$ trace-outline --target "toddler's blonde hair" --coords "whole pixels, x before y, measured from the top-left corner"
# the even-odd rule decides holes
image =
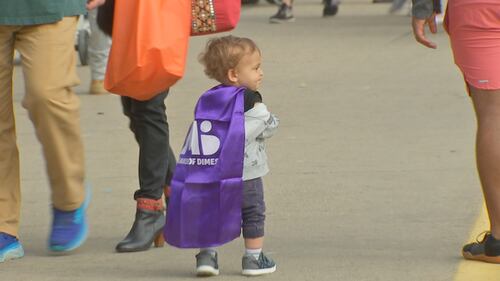
[[[203,64],[205,68],[204,72],[209,77],[216,80],[221,83],[227,83],[228,79],[227,75],[229,70],[235,68],[243,57],[247,54],[252,54],[256,51],[260,51],[257,45],[250,38],[239,37],[228,35],[229,36],[218,37],[210,39],[207,43],[204,51],[200,54],[198,58],[201,64]]]

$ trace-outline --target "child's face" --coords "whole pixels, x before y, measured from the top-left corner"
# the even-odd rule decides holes
[[[236,86],[243,86],[251,90],[256,91],[260,87],[263,76],[263,72],[261,68],[261,53],[257,50],[250,54],[246,54],[240,61],[234,70],[234,76],[232,80]]]

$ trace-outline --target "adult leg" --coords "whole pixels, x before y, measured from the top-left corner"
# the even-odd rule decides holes
[[[71,88],[80,82],[76,74],[76,58],[74,48],[74,39],[77,21],[77,17],[66,17],[55,23],[22,27],[16,34],[16,40],[15,44],[21,55],[26,87],[26,93],[22,105],[28,110],[29,116],[34,125],[36,134],[41,143],[45,158],[52,194],[52,207],[53,217],[49,241],[49,247],[50,251],[65,252],[73,250],[81,246],[87,238],[88,226],[85,215],[89,195],[85,201],[84,176],[84,153],[80,130],[79,100]]]
[[[7,233],[14,236],[18,236],[18,230],[20,211],[20,199],[21,201],[20,186],[19,157],[18,148],[16,142],[16,134],[13,104],[12,82],[13,68],[14,44],[14,36],[15,28],[7,26],[0,26],[0,232]]]
[[[160,199],[163,193],[163,189],[165,184],[169,167],[169,130],[167,120],[165,103],[164,101],[168,92],[164,92],[147,101],[140,101],[128,98],[124,98],[129,105],[126,114],[130,119],[130,127],[139,145],[139,165],[138,169],[139,175],[139,184],[140,188],[133,194],[135,199],[139,198]]]
[[[130,121],[130,129],[134,134],[135,138],[139,145],[139,184],[140,188],[134,194],[134,198],[137,202],[137,207],[135,220],[131,230],[125,238],[117,245],[116,250],[120,252],[146,251],[154,240],[156,246],[163,246],[162,232],[165,221],[163,205],[161,200],[167,180],[170,163],[168,123],[165,111],[165,100],[168,90],[147,101],[140,101],[125,97],[122,98],[122,103],[125,115],[129,117]]]
[[[101,31],[97,24],[97,9],[89,11],[88,17],[90,26],[90,34],[88,50],[89,54],[89,64],[91,71],[91,76],[92,80],[90,90],[90,94],[102,94],[107,93],[103,86],[103,80],[104,80],[108,57],[111,45],[111,38],[105,34]]]
[[[71,88],[80,82],[76,74],[76,59],[74,49],[74,37],[77,21],[77,17],[67,17],[56,23],[24,27],[17,33],[16,46],[21,55],[26,88],[26,94],[23,101],[23,105],[28,111],[35,128],[36,134],[42,145],[52,192],[52,201],[55,208],[64,211],[71,211],[80,207],[84,200],[84,153],[80,130],[79,100]]]
[[[490,229],[494,238],[500,239],[500,90],[485,90],[469,87],[477,118],[477,135],[476,144],[477,166],[490,221]]]

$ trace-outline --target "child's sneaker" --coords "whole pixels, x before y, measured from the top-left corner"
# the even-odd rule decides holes
[[[477,239],[477,242],[472,243],[468,244],[463,247],[462,255],[466,259],[500,264],[500,240],[495,239],[490,232],[484,232],[480,235],[485,234],[481,241]]]
[[[49,250],[56,252],[66,252],[71,251],[81,246],[86,240],[88,233],[88,226],[86,218],[86,210],[89,204],[90,198],[90,189],[87,187],[85,200],[79,208],[73,211],[65,211],[59,210],[53,207],[53,217],[52,228],[49,239]]]
[[[276,265],[274,261],[266,256],[262,251],[257,260],[253,255],[247,255],[243,256],[242,261],[242,274],[246,276],[254,276],[272,273],[276,271]]]
[[[291,22],[295,21],[295,19],[292,13],[292,7],[287,5],[288,4],[283,3],[279,8],[278,12],[274,15],[270,17],[270,22],[273,23]]]
[[[213,251],[202,251],[196,255],[196,262],[197,266],[196,271],[197,276],[214,276],[219,275],[219,270],[218,263],[217,252]]]
[[[22,247],[22,246],[17,238],[11,235],[1,232],[0,233],[0,263],[8,260],[20,258],[24,256],[24,251]]]

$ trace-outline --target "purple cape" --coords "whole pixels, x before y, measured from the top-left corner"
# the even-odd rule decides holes
[[[192,248],[215,247],[226,243],[240,236],[241,229],[242,183],[245,132],[244,127],[244,89],[231,86],[219,85],[205,92],[200,98],[195,109],[195,119],[191,126],[182,149],[171,184],[171,192],[167,215],[167,222],[164,232],[167,242],[171,245],[181,248]]]

